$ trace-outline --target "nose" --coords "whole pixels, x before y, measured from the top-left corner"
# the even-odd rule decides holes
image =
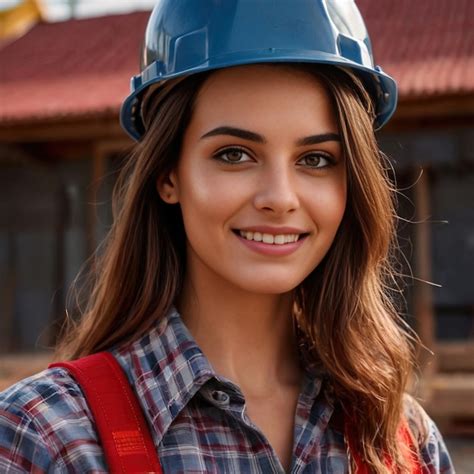
[[[280,165],[268,166],[261,175],[257,185],[257,189],[254,200],[254,204],[257,209],[263,211],[276,215],[280,215],[295,211],[299,206],[299,201],[296,187],[295,178],[289,168],[287,163]]]

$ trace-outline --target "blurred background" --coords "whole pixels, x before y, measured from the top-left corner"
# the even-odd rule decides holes
[[[64,317],[67,291],[82,265],[103,238],[111,223],[111,195],[118,168],[133,144],[120,127],[117,117],[121,102],[128,93],[130,77],[138,72],[138,55],[147,19],[155,0],[0,0],[0,390],[17,380],[44,368],[51,356],[51,348]],[[446,436],[459,472],[474,473],[474,235],[474,2],[470,0],[357,0],[372,38],[376,62],[398,81],[400,89],[399,107],[392,121],[378,135],[381,148],[392,160],[399,190],[399,240],[405,256],[404,273],[415,277],[406,279],[407,319],[430,350],[419,352],[420,373],[412,389]]]

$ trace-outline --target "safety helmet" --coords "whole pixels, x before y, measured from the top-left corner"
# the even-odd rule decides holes
[[[170,79],[210,70],[254,63],[299,62],[326,64],[348,68],[360,78],[374,101],[376,116],[374,127],[379,129],[387,122],[395,110],[397,101],[397,87],[395,81],[374,64],[370,40],[363,20],[354,0],[158,0],[147,25],[141,60],[141,73],[131,78],[131,93],[123,103],[121,111],[121,124],[131,137],[138,140],[145,131],[141,112],[143,97],[150,86]]]

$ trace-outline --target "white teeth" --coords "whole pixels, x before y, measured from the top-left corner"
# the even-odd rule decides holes
[[[274,242],[274,237],[273,235],[264,233],[262,236],[262,241],[265,243],[269,244],[273,244]]]
[[[282,245],[288,243],[292,243],[298,241],[300,234],[282,234],[274,235],[265,233],[245,231],[238,231],[242,237],[248,240],[253,240],[259,242],[263,242],[267,244],[271,244]]]
[[[277,244],[284,244],[285,242],[285,235],[283,235],[279,234],[281,235],[276,235],[274,238],[274,243]]]

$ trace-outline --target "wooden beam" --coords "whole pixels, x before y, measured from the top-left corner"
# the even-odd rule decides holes
[[[109,156],[115,154],[121,154],[130,152],[132,150],[134,142],[127,137],[110,140],[104,139],[97,142],[95,146],[96,153],[100,155]]]
[[[0,293],[2,297],[0,301],[0,352],[6,352],[16,350],[18,342],[14,329],[15,309],[15,296],[17,292],[17,254],[16,233],[9,229],[6,233],[7,258],[6,275]]]
[[[425,167],[416,181],[414,188],[415,210],[415,240],[414,271],[415,281],[413,298],[414,312],[417,323],[417,331],[423,345],[430,350],[434,349],[435,320],[434,309],[431,286],[427,282],[432,282],[431,259],[430,210],[430,188],[428,171]],[[429,397],[430,380],[436,372],[436,361],[427,350],[422,350],[419,357],[419,363],[422,373],[422,395],[425,399]]]
[[[133,142],[126,138],[111,140],[102,140],[98,141],[94,144],[92,162],[92,175],[91,184],[89,188],[87,224],[87,242],[88,254],[91,255],[94,251],[99,242],[97,236],[97,206],[100,187],[108,171],[107,166],[107,161],[109,157],[115,154],[123,154],[128,153],[131,149]]]
[[[444,129],[447,127],[452,127],[465,128],[474,122],[474,94],[418,98],[401,98],[398,104],[396,112],[390,121],[383,129],[382,133],[389,132],[410,131],[428,129]]]
[[[59,185],[55,195],[56,217],[54,228],[54,237],[56,243],[54,247],[53,282],[56,289],[52,302],[52,311],[48,327],[48,344],[55,345],[63,323],[65,315],[67,289],[64,287],[65,279],[66,246],[65,244],[67,223],[69,216],[68,199],[64,183]]]
[[[117,137],[123,139],[127,139],[127,135],[121,127],[118,118],[118,113],[106,115],[86,117],[73,117],[13,123],[0,123],[0,143],[23,142],[43,142],[69,140],[89,140]],[[130,143],[133,141],[129,139]]]
[[[459,94],[457,95],[444,95],[436,97],[409,97],[401,98],[398,104],[397,111],[393,118],[397,119],[420,118],[420,119],[433,118],[474,117],[474,94]]]
[[[438,343],[436,346],[436,351],[438,362],[438,367],[440,372],[464,372],[474,374],[474,341],[470,340],[471,341],[462,341]]]
[[[41,353],[30,353],[1,355],[0,358],[0,391],[24,378],[32,375],[46,368],[51,361],[53,356],[51,352],[43,352]]]
[[[121,127],[119,121],[119,108],[85,116],[79,116],[56,117],[45,119],[33,119],[0,124],[0,142],[37,142],[81,139],[97,139],[121,137],[132,142]],[[384,130],[390,131],[402,129],[422,128],[451,125],[465,126],[468,120],[474,120],[474,94],[460,94],[418,97],[401,97],[395,115]]]
[[[431,379],[431,386],[432,394],[426,406],[430,414],[435,417],[474,418],[474,406],[472,393],[474,393],[474,374],[438,374]]]
[[[103,178],[106,172],[107,165],[106,160],[106,154],[102,152],[97,145],[94,148],[92,159],[92,174],[90,186],[88,187],[87,212],[86,220],[87,218],[87,229],[86,233],[87,239],[87,254],[92,255],[95,250],[98,243],[97,240],[97,208],[98,192]]]

